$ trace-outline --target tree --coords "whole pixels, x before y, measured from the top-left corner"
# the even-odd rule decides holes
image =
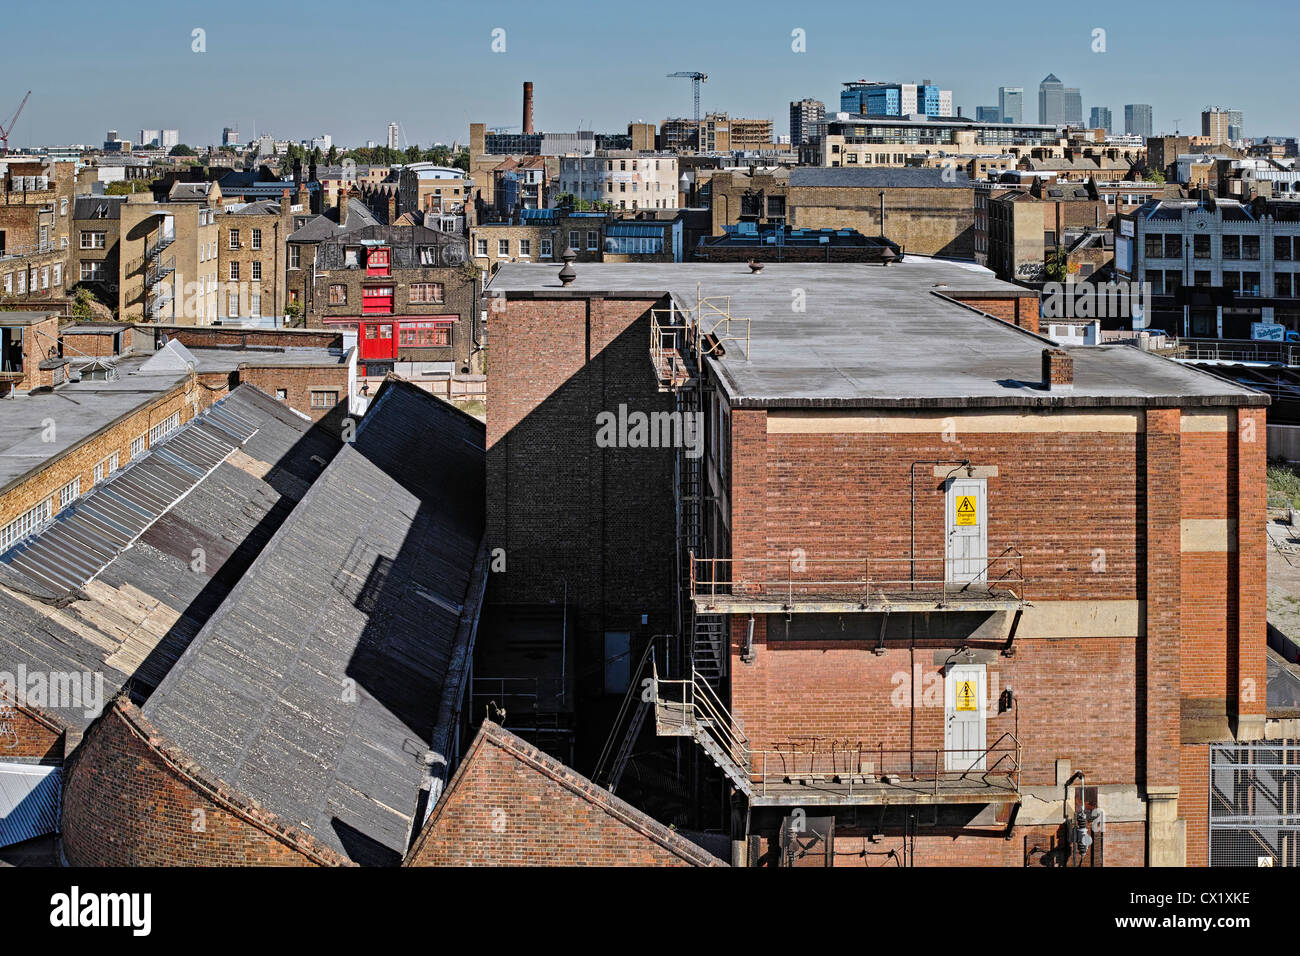
[[[1161,184],[1165,184],[1166,180],[1164,175],[1160,170],[1154,169],[1148,169],[1145,174],[1144,179],[1149,182]]]
[[[336,165],[338,161],[338,149],[333,145],[331,145],[328,152],[326,161],[328,165]]]
[[[196,156],[197,154],[194,149],[182,143],[175,146],[170,150],[168,155],[173,157],[182,156]]]
[[[1069,273],[1067,253],[1060,247],[1056,247],[1053,251],[1048,253],[1045,259],[1046,273],[1050,281],[1059,282],[1065,282]]]
[[[80,287],[75,290],[71,311],[72,316],[79,321],[88,321],[93,318],[93,312],[91,308],[92,295],[88,288]]]
[[[463,149],[455,156],[454,166],[464,171],[468,172],[470,167],[470,158],[468,149]]]
[[[406,151],[406,161],[409,163],[415,163],[421,161],[421,151],[418,145],[412,144]]]

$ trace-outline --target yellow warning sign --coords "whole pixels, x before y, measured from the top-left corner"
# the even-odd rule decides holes
[[[956,701],[955,706],[956,711],[973,711],[978,710],[976,680],[960,680],[955,683]]]
[[[955,524],[959,526],[972,526],[977,524],[977,500],[975,495],[958,495],[956,499]]]

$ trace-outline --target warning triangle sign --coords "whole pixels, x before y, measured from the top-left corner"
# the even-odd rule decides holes
[[[956,498],[955,518],[957,526],[972,526],[977,525],[977,500],[975,495],[961,495]]]

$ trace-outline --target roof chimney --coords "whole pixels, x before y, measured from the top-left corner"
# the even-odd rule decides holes
[[[1042,353],[1042,387],[1048,391],[1057,392],[1071,392],[1073,387],[1073,362],[1071,357],[1065,350],[1054,348],[1045,348]]]
[[[346,225],[350,195],[350,188],[346,186],[340,191],[339,202],[338,223],[341,228]]]
[[[533,84],[530,80],[523,83],[523,101],[522,130],[524,134],[530,134],[534,133],[533,119]]]

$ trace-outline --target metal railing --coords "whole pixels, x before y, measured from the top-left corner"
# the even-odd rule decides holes
[[[146,262],[158,256],[161,252],[175,242],[175,235],[173,231],[172,233],[163,233],[147,247],[145,255]]]
[[[1198,361],[1249,362],[1273,364],[1300,365],[1300,346],[1279,342],[1240,340],[1202,340],[1180,339],[1174,357],[1180,360]]]
[[[770,794],[769,787],[780,785],[828,785],[847,798],[893,786],[915,791],[919,788],[938,799],[947,790],[970,786],[1019,793],[1023,750],[1016,734],[1006,731],[982,750],[931,748],[894,748],[836,741],[828,747],[790,748],[755,749],[715,693],[699,675],[693,672],[690,679],[666,680],[659,677],[656,667],[653,672],[656,718],[661,728],[678,721],[682,736],[705,737],[734,765],[727,772],[742,775],[744,784],[764,797]]]
[[[731,559],[690,557],[690,595],[708,604],[709,599],[721,597],[773,601],[791,606],[798,600],[846,600],[868,605],[911,599],[932,599],[941,604],[1002,598],[1024,602],[1026,581],[1023,572],[1023,555],[1012,546],[993,558],[981,561],[933,557],[874,558],[869,556],[849,558]]]

